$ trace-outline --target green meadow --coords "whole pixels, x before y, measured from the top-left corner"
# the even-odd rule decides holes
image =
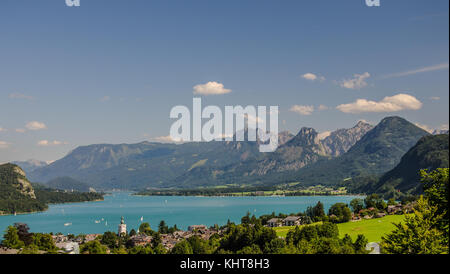
[[[362,234],[367,238],[369,242],[380,242],[383,235],[390,232],[395,229],[394,223],[398,223],[404,220],[404,215],[389,215],[382,218],[377,218],[352,222],[338,224],[338,226],[340,237],[342,237],[346,234],[349,234],[354,241],[358,234]],[[289,226],[287,227],[278,227],[274,228],[278,236],[286,237],[287,233],[295,227]]]

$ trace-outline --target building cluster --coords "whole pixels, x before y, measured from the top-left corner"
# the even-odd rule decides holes
[[[295,226],[304,224],[305,222],[304,217],[302,216],[289,216],[285,218],[273,218],[267,221],[267,222],[266,226],[271,227],[291,226]]]
[[[204,240],[209,240],[209,238],[214,234],[219,233],[221,232],[207,227],[204,225],[192,225],[190,226],[189,226],[187,231],[182,231],[180,230],[175,232],[171,234],[163,234],[161,235],[162,245],[168,250],[172,249],[177,243],[190,237],[194,236],[194,235],[199,237]]]
[[[407,203],[409,204],[401,205],[403,204],[389,205],[385,210],[381,210],[373,207],[362,209],[358,212],[356,213],[352,213],[352,221],[357,221],[363,219],[381,218],[387,215],[398,215],[412,213],[415,205],[415,203]]]

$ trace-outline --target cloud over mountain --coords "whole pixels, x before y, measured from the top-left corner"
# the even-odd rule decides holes
[[[406,94],[396,94],[398,95],[391,96],[386,97],[380,101],[372,101],[365,99],[358,99],[352,103],[338,105],[336,108],[341,111],[345,113],[353,113],[376,112],[394,112],[404,110],[417,110],[421,108],[423,104],[419,100],[413,96]]]

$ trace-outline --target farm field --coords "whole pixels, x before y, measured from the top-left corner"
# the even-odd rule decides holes
[[[369,242],[377,242],[381,241],[381,237],[385,234],[392,231],[395,227],[392,223],[399,223],[404,219],[404,215],[389,215],[382,218],[378,218],[338,224],[339,232],[341,239],[345,234],[349,234],[354,241],[359,233],[365,235]],[[295,227],[293,226],[286,227],[278,227],[274,228],[278,236],[286,237],[287,233]]]

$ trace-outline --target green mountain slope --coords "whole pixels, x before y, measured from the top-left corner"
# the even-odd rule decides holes
[[[373,186],[366,187],[365,191],[369,192],[382,193],[387,198],[399,196],[398,192],[416,194],[422,192],[420,181],[419,170],[423,169],[434,170],[438,168],[449,168],[449,135],[436,135],[434,136],[427,136],[420,139],[415,146],[410,149],[402,158],[399,164],[393,169],[383,175],[377,183]]]

